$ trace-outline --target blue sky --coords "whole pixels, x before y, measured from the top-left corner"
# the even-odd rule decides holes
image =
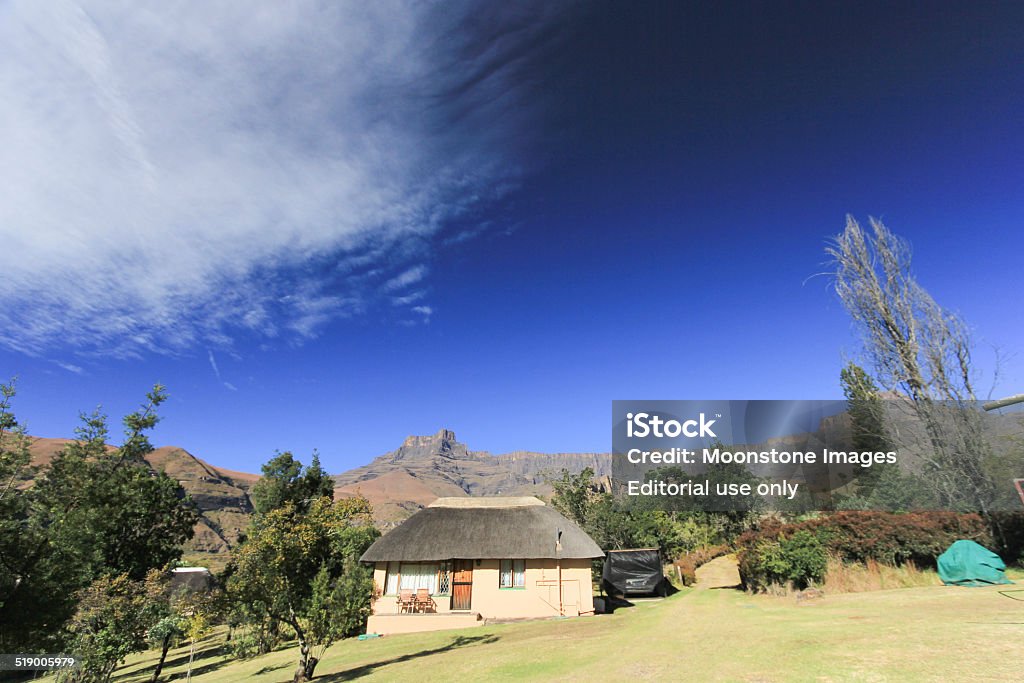
[[[179,445],[221,466],[253,472],[279,448],[305,457],[317,447],[328,469],[342,471],[395,447],[407,435],[450,428],[473,449],[607,452],[612,399],[837,398],[843,359],[857,357],[857,340],[829,285],[823,245],[844,225],[845,215],[876,216],[913,244],[917,277],[941,304],[962,314],[974,331],[981,388],[993,387],[995,347],[1005,355],[995,395],[1024,392],[1024,316],[1012,280],[1024,252],[1024,127],[1024,6],[1014,3],[516,3],[288,3],[151,6],[56,2],[1,5],[0,183],[0,376],[20,378],[16,412],[37,435],[70,436],[79,412],[100,405],[117,419],[158,380],[171,392],[153,442]]]

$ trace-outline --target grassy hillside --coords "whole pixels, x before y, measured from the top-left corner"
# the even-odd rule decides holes
[[[318,669],[318,681],[579,680],[810,681],[880,681],[1017,680],[1020,674],[1019,643],[1024,633],[1024,603],[999,594],[1016,587],[959,588],[938,586],[832,596],[801,606],[793,599],[753,596],[731,590],[689,590],[663,601],[640,602],[613,615],[486,626],[468,630],[394,636],[361,642],[352,639],[332,646]],[[249,679],[267,682],[290,681],[297,658],[293,647],[242,663],[226,658],[221,650],[223,632],[206,640],[193,672],[196,683],[210,683]],[[145,680],[152,672],[153,653],[137,656],[114,677],[124,683]],[[167,675],[183,680],[188,649],[172,651]]]

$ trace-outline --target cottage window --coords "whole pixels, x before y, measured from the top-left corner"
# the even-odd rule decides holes
[[[387,562],[387,572],[385,584],[385,595],[395,595],[398,593],[398,589],[400,572],[400,566],[398,562]]]
[[[438,582],[437,595],[449,595],[451,590],[451,561],[445,561],[440,563],[438,575]]]
[[[437,583],[438,563],[406,563],[402,562],[401,567],[400,588],[404,590],[416,590],[425,588],[432,594],[436,594]]]
[[[499,588],[518,588],[525,587],[525,560],[518,559],[516,560],[501,560],[499,578]]]

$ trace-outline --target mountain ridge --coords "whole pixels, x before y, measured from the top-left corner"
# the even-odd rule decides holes
[[[379,455],[366,464],[332,476],[335,483],[335,498],[363,495],[373,504],[375,523],[384,530],[391,528],[438,497],[496,495],[549,495],[552,488],[545,482],[549,476],[556,476],[563,468],[576,473],[589,466],[600,476],[610,475],[611,457],[608,453],[564,453],[552,454],[524,451],[493,455],[486,451],[473,451],[457,439],[454,430],[443,428],[431,435],[409,435],[396,450]],[[225,565],[231,550],[239,541],[253,511],[249,492],[261,475],[220,468],[178,446],[161,446],[145,456],[146,463],[155,471],[163,471],[179,482],[196,504],[201,516],[195,527],[195,537],[187,544],[184,560],[219,570]],[[34,465],[44,467],[73,439],[31,437],[30,449]]]

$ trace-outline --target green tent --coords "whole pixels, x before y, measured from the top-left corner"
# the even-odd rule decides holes
[[[1014,583],[1005,577],[1005,563],[998,555],[975,542],[970,540],[958,540],[939,556],[937,562],[939,575],[945,585],[974,586]]]

